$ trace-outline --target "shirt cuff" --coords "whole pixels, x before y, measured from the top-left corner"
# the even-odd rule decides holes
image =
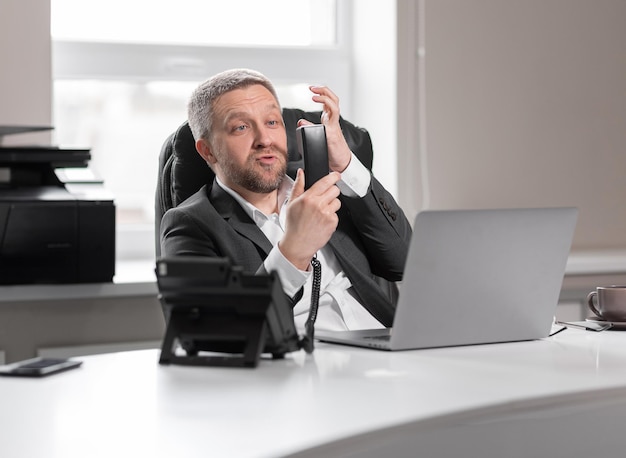
[[[293,298],[310,276],[311,272],[299,270],[289,261],[284,257],[277,244],[270,252],[259,270],[263,269],[268,272],[276,271],[281,281],[282,288],[286,295]]]
[[[341,174],[341,179],[337,184],[342,194],[348,197],[363,197],[366,195],[370,185],[371,179],[370,171],[361,163],[354,153],[352,153],[352,157],[348,166]]]

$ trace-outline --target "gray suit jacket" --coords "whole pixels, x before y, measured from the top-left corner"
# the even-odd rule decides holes
[[[340,197],[342,204],[339,214],[339,224],[329,243],[362,305],[385,326],[391,326],[395,309],[394,297],[381,284],[379,277],[392,282],[401,280],[411,235],[411,227],[404,214],[393,198],[373,176],[370,187],[364,198]],[[178,206],[167,211],[161,221],[161,256],[191,255],[229,258],[233,264],[242,266],[245,272],[256,272],[273,247],[262,232],[233,198],[214,182],[213,186],[205,186]],[[291,299],[294,304],[302,293]]]

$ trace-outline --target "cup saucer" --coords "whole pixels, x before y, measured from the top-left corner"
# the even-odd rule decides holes
[[[590,321],[597,322],[606,323],[610,322],[612,325],[611,330],[626,330],[626,321],[609,321],[599,317],[592,316],[587,318],[586,317],[586,321]]]

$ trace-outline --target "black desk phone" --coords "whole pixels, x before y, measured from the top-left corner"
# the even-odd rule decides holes
[[[283,358],[285,353],[300,350],[301,344],[295,325],[291,305],[284,293],[277,272],[261,275],[244,273],[240,267],[232,265],[227,258],[211,258],[195,256],[160,257],[156,263],[156,273],[160,300],[162,304],[167,324],[162,346],[159,364],[256,367],[262,353],[270,353],[275,358]]]
[[[297,144],[299,152],[303,158],[305,178],[305,189],[309,189],[315,182],[329,173],[328,149],[324,124],[316,124],[314,125],[308,125],[297,127],[296,132]]]

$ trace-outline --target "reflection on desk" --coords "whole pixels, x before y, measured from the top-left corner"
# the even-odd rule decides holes
[[[352,457],[417,456],[439,457],[613,456],[622,448],[623,425],[626,419],[626,333],[611,331],[593,333],[571,329],[540,341],[389,353],[320,343],[310,357],[301,352],[288,355],[285,360],[262,360],[257,370],[157,365],[158,351],[150,350],[85,357],[81,369],[37,380],[0,378],[0,432],[0,455],[13,458],[30,457],[142,456],[147,457],[205,457],[348,456]]]

